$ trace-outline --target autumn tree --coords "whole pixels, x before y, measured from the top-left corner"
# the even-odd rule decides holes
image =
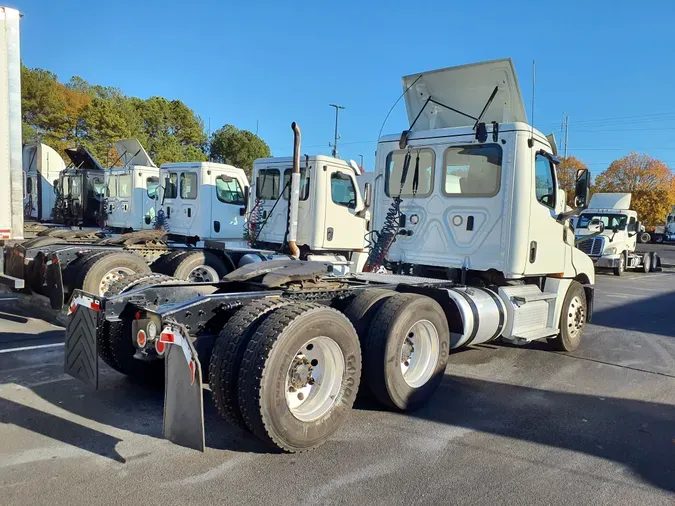
[[[632,153],[615,161],[595,179],[595,192],[606,192],[632,193],[631,207],[638,213],[639,219],[647,225],[655,225],[663,222],[665,216],[675,202],[675,177],[671,170],[661,161],[644,154]]]
[[[232,125],[225,125],[211,136],[210,151],[211,159],[217,162],[226,163],[245,170],[247,177],[251,178],[253,163],[257,158],[264,158],[270,156],[270,148],[261,138],[249,131],[238,129]]]
[[[559,187],[565,191],[566,195],[566,202],[568,206],[574,208],[576,172],[580,169],[588,169],[585,163],[573,156],[562,157],[561,162],[557,167],[557,175]]]

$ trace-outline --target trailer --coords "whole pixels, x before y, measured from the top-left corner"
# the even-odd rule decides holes
[[[565,213],[565,195],[557,183],[556,167],[558,160],[548,139],[527,123],[512,60],[500,60],[405,77],[403,83],[411,126],[400,135],[382,137],[378,142],[373,204],[376,238],[391,273],[335,273],[331,263],[288,259],[242,266],[217,283],[187,283],[159,277],[128,278],[104,298],[76,289],[71,299],[71,319],[66,332],[65,371],[95,387],[99,380],[97,356],[117,371],[144,382],[165,380],[164,437],[178,444],[204,450],[203,388],[209,390],[221,417],[286,452],[300,452],[322,445],[343,425],[359,390],[367,390],[386,408],[404,412],[422,407],[439,387],[450,350],[501,339],[518,345],[544,338],[557,350],[571,351],[579,347],[585,326],[592,319],[594,271],[592,259],[578,249],[568,219],[586,207],[590,182],[587,169],[577,172],[575,193],[578,209]],[[300,138],[296,128],[289,214],[294,221],[301,187]],[[298,236],[290,229],[289,242],[294,243]],[[320,163],[308,177],[323,171]]]
[[[657,252],[636,252],[638,236],[644,228],[638,220],[637,212],[630,209],[631,193],[595,193],[592,198],[588,208],[581,213],[575,228],[578,248],[591,257],[597,269],[602,270],[611,270],[616,276],[620,276],[628,269],[634,269],[646,273],[655,271],[659,266],[659,258]],[[591,224],[602,227],[601,231],[596,233],[588,229]]]
[[[9,240],[22,240],[24,231],[22,157],[21,83],[19,22],[21,16],[18,10],[6,7],[0,7],[0,179],[0,245]],[[0,259],[0,283],[15,288],[23,288],[23,278],[11,276],[6,273],[4,267],[5,259],[3,255]]]

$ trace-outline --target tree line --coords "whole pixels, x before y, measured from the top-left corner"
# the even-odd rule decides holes
[[[663,224],[667,214],[675,203],[675,175],[665,163],[648,155],[633,152],[628,155],[613,161],[609,167],[595,177],[592,186],[591,193],[601,192],[614,193],[632,193],[631,208],[637,211],[639,220],[648,226],[653,226]],[[558,169],[558,177],[560,186],[566,191],[568,205],[573,207],[575,174],[578,169],[588,168],[581,160],[573,156],[562,159]]]
[[[84,146],[105,166],[113,164],[119,157],[112,144],[119,139],[137,137],[157,165],[170,162],[213,160],[243,168],[250,177],[253,161],[257,158],[270,156],[270,148],[261,138],[251,132],[227,125],[217,130],[209,137],[205,131],[204,122],[196,113],[180,100],[171,100],[156,96],[146,99],[126,96],[119,88],[91,84],[76,75],[63,84],[54,73],[39,68],[31,69],[22,65],[22,103],[23,141],[27,144],[42,142],[63,153],[67,147]]]

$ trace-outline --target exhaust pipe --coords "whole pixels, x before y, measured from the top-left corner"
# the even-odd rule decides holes
[[[291,126],[294,133],[293,170],[291,177],[290,197],[289,201],[288,224],[288,240],[290,253],[294,258],[299,258],[300,252],[296,243],[297,239],[298,216],[299,198],[300,168],[300,155],[301,133],[299,127],[294,121]]]

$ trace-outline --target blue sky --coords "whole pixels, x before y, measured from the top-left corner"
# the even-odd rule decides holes
[[[330,153],[335,113],[328,103],[342,103],[340,156],[348,159],[363,154],[367,171],[373,168],[376,139],[384,117],[401,92],[401,76],[422,71],[495,58],[513,57],[529,114],[530,108],[532,60],[537,60],[535,126],[546,133],[554,132],[559,142],[563,112],[570,115],[569,153],[582,158],[596,174],[613,160],[634,150],[662,159],[675,169],[675,109],[672,98],[675,80],[675,42],[672,35],[675,1],[659,0],[646,2],[598,0],[551,2],[488,0],[473,2],[451,0],[427,1],[292,1],[141,0],[91,1],[65,0],[5,0],[25,14],[22,23],[22,59],[27,66],[52,70],[64,81],[77,74],[92,83],[120,87],[126,94],[145,98],[155,95],[182,100],[215,129],[226,123],[255,131],[269,143],[275,156],[292,153],[291,121],[298,121],[303,131],[303,153]],[[383,133],[398,133],[407,126],[403,100],[391,114]]]

